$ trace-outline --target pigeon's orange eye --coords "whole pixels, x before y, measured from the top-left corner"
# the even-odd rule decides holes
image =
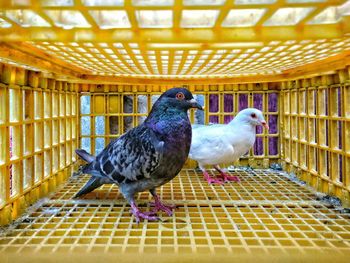
[[[179,100],[183,100],[185,97],[183,93],[181,92],[180,92],[176,94],[176,98]]]
[[[256,118],[256,114],[254,113],[252,113],[251,116],[252,118]]]

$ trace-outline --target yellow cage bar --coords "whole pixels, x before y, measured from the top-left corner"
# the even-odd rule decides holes
[[[47,194],[68,177],[71,171],[70,167],[75,161],[74,150],[78,144],[78,130],[76,129],[78,120],[78,106],[77,101],[78,95],[77,85],[40,77],[37,73],[9,66],[2,65],[1,84],[2,113],[1,124],[1,173],[2,177],[0,202],[2,214],[1,218],[2,224],[8,223],[22,212],[25,207]]]
[[[349,148],[348,132],[349,124],[348,104],[349,80],[349,69],[344,69],[335,74],[288,82],[284,82],[282,91],[283,101],[283,126],[285,126],[283,137],[284,154],[283,158],[285,163],[298,169],[300,176],[318,190],[338,196],[347,203],[349,202],[349,153],[347,149]]]

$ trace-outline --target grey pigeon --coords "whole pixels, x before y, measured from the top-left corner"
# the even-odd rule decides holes
[[[223,182],[232,181],[239,181],[238,177],[228,175],[220,169],[219,164],[226,163],[230,163],[235,161],[248,152],[254,144],[256,136],[256,126],[261,125],[268,129],[269,128],[260,110],[253,108],[248,108],[239,112],[235,118],[229,124],[201,125],[193,125],[192,130],[192,140],[189,158],[197,161],[200,169],[202,170],[204,177],[208,182],[209,184],[214,183],[222,184]],[[221,178],[215,179],[210,176],[203,166],[212,164],[219,173]]]
[[[156,188],[172,180],[181,170],[188,156],[192,137],[191,126],[187,111],[191,108],[203,109],[193,98],[191,92],[184,88],[172,88],[161,95],[154,105],[146,120],[140,125],[132,129],[117,139],[113,141],[99,154],[95,157],[83,150],[77,148],[76,152],[81,158],[89,163],[83,167],[82,172],[92,176],[86,184],[74,197],[77,197],[90,192],[102,185],[108,183],[113,183],[118,185],[121,192],[131,206],[131,211],[138,223],[141,218],[151,220],[158,220],[156,213],[161,210],[170,215],[175,207],[163,204],[156,193]],[[155,208],[152,212],[141,212],[135,203],[134,196],[137,192],[141,192],[149,189],[155,200],[154,204]]]

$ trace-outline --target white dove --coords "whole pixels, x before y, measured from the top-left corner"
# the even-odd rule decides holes
[[[192,139],[189,157],[190,158],[197,161],[200,168],[209,184],[214,183],[223,184],[223,182],[232,181],[240,182],[238,177],[228,175],[220,169],[219,164],[226,163],[230,163],[235,161],[248,152],[254,144],[256,137],[256,126],[261,125],[268,129],[269,127],[265,120],[261,111],[254,108],[248,108],[239,112],[235,118],[229,124],[201,125],[192,125]],[[210,176],[204,167],[206,165],[213,165],[214,167],[220,174],[218,179],[212,178]]]

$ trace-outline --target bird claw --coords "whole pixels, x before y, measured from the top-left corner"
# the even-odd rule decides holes
[[[225,173],[222,173],[218,176],[222,178],[224,182],[228,182],[232,181],[236,182],[240,182],[240,178],[236,176],[231,176]]]
[[[161,219],[158,217],[156,212],[152,211],[146,212],[142,212],[137,208],[131,207],[133,208],[129,211],[135,216],[135,219],[138,225],[140,223],[141,219],[147,219],[149,221],[157,221]]]
[[[221,180],[223,179],[216,178],[218,179],[214,178],[210,177],[210,176],[207,172],[203,172],[204,177],[207,181],[209,185],[212,184],[217,184],[222,185],[225,183]]]
[[[168,216],[172,216],[173,212],[172,210],[173,210],[177,208],[176,205],[171,205],[165,204],[159,201],[157,202],[151,202],[150,205],[153,206],[154,206],[153,212],[163,211],[167,213]]]
[[[217,184],[222,185],[225,183],[220,179],[210,178],[206,178],[206,179],[209,185],[210,184]]]
[[[134,213],[133,211],[132,213],[135,217],[137,223],[139,224],[142,218],[143,219],[147,219],[149,221],[157,221],[161,219],[155,214],[156,213],[150,212],[150,213],[138,211],[139,212]]]
[[[158,214],[154,211],[146,211],[142,212],[140,211],[143,215],[151,216],[155,216]],[[133,214],[134,214],[132,211],[130,212]]]

